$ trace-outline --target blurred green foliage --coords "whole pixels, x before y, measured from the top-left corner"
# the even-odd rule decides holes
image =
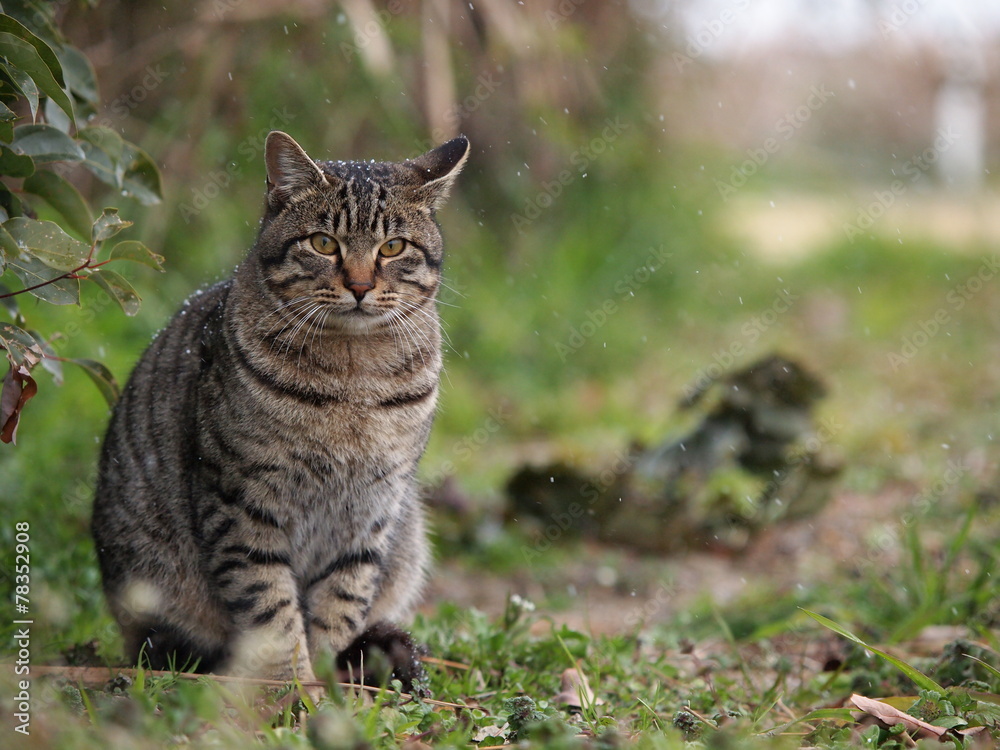
[[[120,242],[104,254],[102,244],[130,225],[109,207],[98,217],[66,175],[77,165],[124,196],[132,196],[145,206],[161,202],[160,173],[147,154],[112,130],[88,122],[100,104],[94,72],[86,56],[67,42],[58,28],[53,5],[10,1],[0,17],[0,167],[0,301],[7,322],[0,320],[0,345],[9,368],[0,388],[0,442],[14,443],[21,412],[38,388],[31,371],[39,365],[61,382],[63,361],[78,365],[91,377],[110,404],[118,396],[115,379],[103,364],[88,358],[62,358],[56,352],[63,334],[48,336],[32,330],[18,300],[22,293],[54,305],[80,305],[81,282],[91,282],[128,315],[137,314],[140,300],[130,283],[108,264],[124,260],[142,263],[161,270],[160,257],[135,240]],[[37,213],[53,214],[57,221],[37,221]]]

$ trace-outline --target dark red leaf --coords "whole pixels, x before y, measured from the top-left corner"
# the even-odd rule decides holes
[[[22,365],[16,369],[11,366],[0,387],[0,440],[4,443],[16,443],[16,434],[21,411],[26,404],[37,393],[37,384],[31,376],[28,369]]]

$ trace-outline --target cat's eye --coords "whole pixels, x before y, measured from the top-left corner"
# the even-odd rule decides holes
[[[339,248],[338,242],[328,235],[321,233],[317,233],[310,236],[310,243],[313,249],[317,252],[326,255],[331,255],[337,252]]]
[[[379,250],[380,254],[385,257],[394,257],[400,255],[405,249],[407,244],[405,240],[397,238],[386,241],[382,244]]]

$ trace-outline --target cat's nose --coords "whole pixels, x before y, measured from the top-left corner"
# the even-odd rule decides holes
[[[354,295],[359,302],[363,299],[366,293],[374,287],[374,283],[367,281],[356,281],[348,280],[345,285]]]

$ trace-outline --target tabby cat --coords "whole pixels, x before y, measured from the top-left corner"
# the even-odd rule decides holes
[[[312,658],[324,648],[343,657],[373,642],[391,654],[403,679],[415,663],[409,638],[393,624],[409,615],[422,588],[429,556],[415,474],[434,416],[441,360],[436,298],[441,276],[442,240],[435,216],[468,156],[469,142],[461,136],[412,160],[397,163],[314,162],[289,135],[272,131],[266,141],[267,201],[257,240],[231,278],[192,296],[144,353],[113,412],[102,451],[92,524],[106,596],[122,631],[129,658],[159,669],[195,664],[199,670],[280,679],[313,679]]]

